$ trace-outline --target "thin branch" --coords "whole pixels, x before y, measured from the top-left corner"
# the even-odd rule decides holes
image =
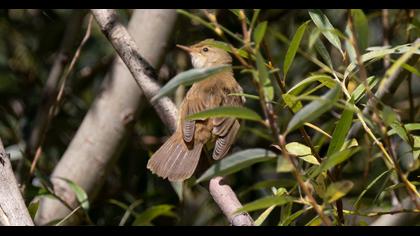
[[[91,28],[93,19],[93,15],[90,15],[87,28],[85,35],[77,49],[74,55],[68,68],[63,76],[58,94],[48,112],[47,120],[45,124],[45,128],[41,135],[39,143],[36,149],[36,153],[31,165],[30,171],[30,175],[32,175],[35,169],[36,164],[41,154],[42,150],[42,146],[45,139],[48,128],[51,122],[59,107],[59,105],[63,97],[63,92],[70,74],[72,72],[77,60],[80,56],[80,53],[83,47],[89,38],[91,33]]]

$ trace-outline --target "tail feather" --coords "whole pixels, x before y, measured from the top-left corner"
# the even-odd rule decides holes
[[[203,144],[196,143],[192,149],[189,149],[177,132],[175,133],[155,152],[148,162],[147,167],[149,169],[154,173],[163,178],[167,178],[171,181],[182,181],[191,177],[196,169],[202,150]]]

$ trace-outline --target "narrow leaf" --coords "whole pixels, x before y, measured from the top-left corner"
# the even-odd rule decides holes
[[[328,186],[326,191],[325,196],[326,201],[330,203],[335,201],[341,198],[347,194],[352,188],[354,184],[350,181],[346,180],[344,181],[334,182]]]
[[[315,74],[317,75],[312,75],[302,80],[291,88],[287,93],[287,94],[298,95],[309,85],[317,81],[323,84],[327,87],[329,88],[333,88],[335,86],[335,82],[331,77],[331,76],[323,74]]]
[[[291,94],[289,94],[285,93],[287,94],[282,94],[282,96],[283,100],[288,107],[292,109],[292,111],[296,113],[297,112],[303,107],[302,102],[298,100],[296,96]]]
[[[213,117],[233,117],[241,119],[256,121],[262,121],[262,119],[257,113],[250,109],[245,107],[235,107],[226,106],[222,107],[219,107],[207,110],[200,112],[187,116],[186,120],[190,120],[205,119]]]
[[[365,92],[366,88],[364,84],[365,83],[360,83],[354,90],[351,95],[354,101],[354,104],[356,104],[364,97],[366,93]],[[367,82],[370,89],[371,90],[378,84],[379,80],[377,77],[373,76],[372,76],[367,79]]]
[[[199,81],[207,78],[212,75],[216,74],[231,67],[230,65],[219,65],[221,66],[217,66],[209,68],[204,68],[192,69],[181,73],[177,75],[169,81],[166,85],[162,87],[159,91],[151,100],[152,103],[158,99],[168,94],[173,91],[180,85],[182,85],[187,86]]]
[[[357,148],[348,148],[343,150],[339,152],[334,153],[325,160],[323,161],[321,165],[317,167],[310,177],[312,178],[316,176],[322,172],[327,170],[345,161],[349,158],[354,154],[360,150],[360,149],[356,147]]]
[[[81,205],[84,210],[89,210],[89,205],[88,196],[86,192],[81,187],[71,180],[69,179],[58,177],[57,178],[64,180],[76,195],[76,198]]]
[[[389,172],[393,170],[394,169],[389,169],[385,171],[378,176],[370,183],[369,184],[362,192],[358,197],[354,204],[354,207],[357,209],[359,207],[359,203],[362,198],[368,190],[372,188],[372,186],[376,184],[379,180],[380,179],[385,175],[389,173]]]
[[[269,215],[274,209],[277,206],[273,205],[268,208],[256,219],[254,224],[256,225],[254,226],[260,226],[266,219]]]
[[[262,198],[246,204],[241,208],[236,211],[237,213],[242,212],[249,212],[261,209],[267,208],[272,206],[276,206],[283,205],[294,200],[292,197],[291,197],[283,195],[279,196],[270,196]]]
[[[332,108],[335,102],[339,98],[340,90],[338,86],[332,89],[324,95],[318,100],[313,101],[305,106],[296,113],[288,124],[286,133],[289,133],[302,125],[306,122],[310,123],[312,121],[320,117],[324,113]]]
[[[339,50],[342,55],[344,55],[344,53],[341,47],[341,43],[338,37],[335,33],[333,33],[335,29],[330,22],[326,16],[319,10],[309,10],[309,14],[312,20],[315,24],[321,31],[321,32],[327,39],[331,44]]]
[[[333,153],[335,153],[339,151],[343,145],[348,132],[352,123],[353,113],[353,112],[354,111],[345,109],[342,114],[338,123],[333,133],[330,144],[327,151],[327,156],[329,156]],[[349,102],[351,104],[353,104],[353,99],[351,98]]]
[[[39,201],[40,203],[39,199],[38,201],[31,202],[28,207],[28,211],[32,219],[34,219],[37,212],[39,208]]]
[[[357,35],[356,36],[358,43],[360,51],[363,52],[367,48],[368,44],[368,35],[369,31],[368,26],[368,22],[367,18],[364,13],[361,9],[353,9],[352,8],[351,13],[354,23],[354,27]]]
[[[254,149],[249,149],[237,152],[230,155],[217,162],[208,169],[197,179],[196,183],[208,180],[215,176],[224,176],[235,173],[256,163],[263,162],[273,160],[278,156],[276,154],[270,151],[264,149],[258,148]]]
[[[255,43],[255,47],[258,48],[265,35],[265,34],[267,27],[267,21],[266,21],[259,23],[256,27],[253,34],[254,39]]]
[[[297,30],[294,36],[293,37],[286,54],[284,61],[283,69],[284,73],[284,77],[286,77],[288,71],[293,61],[300,44],[302,38],[305,32],[305,30],[309,22],[310,21],[307,21],[301,25]]]
[[[135,220],[132,224],[134,226],[147,226],[151,225],[151,221],[156,218],[160,216],[167,216],[177,218],[177,215],[171,210],[175,207],[171,205],[157,205],[159,206],[154,206],[149,208],[137,216]]]

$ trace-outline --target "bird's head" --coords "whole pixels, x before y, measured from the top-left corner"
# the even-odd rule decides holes
[[[193,67],[196,68],[206,68],[224,64],[232,64],[232,59],[228,52],[220,48],[216,47],[212,44],[213,40],[209,40],[207,39],[191,46],[176,45],[180,48],[186,51],[190,54]]]

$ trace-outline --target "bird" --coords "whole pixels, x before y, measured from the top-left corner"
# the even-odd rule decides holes
[[[234,117],[219,117],[197,120],[186,120],[187,116],[213,108],[225,106],[232,106],[239,107],[244,105],[246,99],[242,96],[230,95],[232,93],[243,93],[243,89],[234,77],[232,66],[227,69],[212,75],[205,79],[194,83],[188,91],[180,105],[176,131],[170,137],[152,156],[148,161],[147,168],[153,173],[172,182],[176,182],[183,181],[190,178],[194,173],[197,166],[204,147],[213,147],[212,158],[215,160],[219,160],[225,156],[234,142],[238,133],[240,126],[238,119]],[[213,39],[207,39],[190,46],[186,46],[177,44],[177,47],[189,53],[191,59],[191,63],[194,68],[207,68],[222,65],[232,65],[232,58],[228,52],[223,49],[212,44]]]

